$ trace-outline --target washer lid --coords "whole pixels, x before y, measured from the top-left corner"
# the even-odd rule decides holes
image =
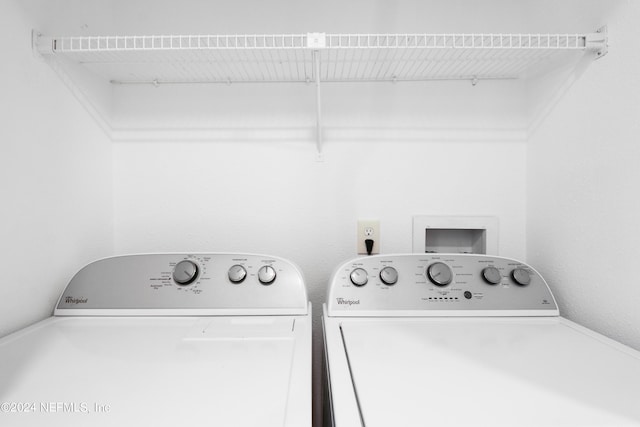
[[[62,427],[151,425],[156,426],[284,426],[299,427],[311,421],[310,343],[310,317],[252,316],[248,317],[191,318],[187,317],[55,317],[0,340],[0,394],[3,402],[15,402],[23,406],[1,414],[2,425]]]
[[[640,426],[640,355],[581,327],[559,318],[453,318],[447,319],[423,318],[419,319],[342,319],[341,329],[362,419],[367,427],[400,426],[534,426],[538,427],[579,426]]]

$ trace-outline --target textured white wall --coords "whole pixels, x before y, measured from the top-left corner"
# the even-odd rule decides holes
[[[629,1],[612,4],[606,21],[609,30],[610,50],[606,57],[590,65],[568,91],[531,137],[527,156],[528,172],[527,249],[528,261],[539,269],[549,282],[558,300],[562,314],[577,322],[640,350],[640,311],[637,307],[640,295],[636,269],[640,255],[640,227],[638,220],[640,212],[640,51],[637,46],[638,26],[640,19],[640,3]]]
[[[408,142],[362,142],[327,145],[324,162],[316,162],[313,144],[297,143],[192,142],[188,143],[120,143],[115,145],[116,235],[116,252],[163,251],[246,251],[271,253],[291,258],[306,272],[317,307],[321,304],[325,284],[332,270],[341,261],[354,255],[357,218],[380,218],[382,252],[411,252],[411,224],[413,214],[454,215],[496,215],[500,222],[500,252],[506,255],[524,258],[525,201],[524,142],[449,142]]]
[[[34,57],[31,51],[31,31],[38,23],[24,16],[17,1],[1,1],[0,6],[0,50],[4,53],[0,71],[0,150],[1,154],[0,181],[1,198],[0,221],[0,255],[3,261],[3,275],[0,287],[0,336],[51,315],[54,304],[70,278],[82,265],[97,257],[109,255],[112,249],[112,155],[110,143],[49,67]]]

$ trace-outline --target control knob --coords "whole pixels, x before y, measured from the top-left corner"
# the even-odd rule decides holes
[[[391,286],[397,283],[398,279],[398,273],[396,269],[392,267],[384,267],[380,272],[380,278],[383,283],[387,285]]]
[[[365,270],[361,268],[356,268],[351,272],[350,277],[352,283],[356,286],[363,286],[367,284],[368,280],[367,274],[366,270]]]
[[[229,268],[228,275],[229,280],[233,283],[238,284],[242,282],[243,282],[246,277],[247,273],[246,269],[243,266],[239,265],[233,265],[233,266]]]
[[[440,262],[436,262],[428,267],[427,271],[427,275],[430,281],[434,284],[438,286],[445,286],[451,283],[453,276],[452,272],[449,266],[444,263]]]
[[[192,283],[196,280],[198,273],[199,269],[197,264],[192,261],[188,260],[184,260],[177,263],[174,269],[173,274],[173,280],[178,284],[184,286],[188,285]]]
[[[497,268],[492,266],[488,266],[482,270],[482,276],[484,280],[488,283],[493,285],[498,284],[502,281],[502,276],[500,272]]]
[[[264,285],[269,285],[273,283],[275,281],[276,277],[276,272],[274,268],[268,265],[260,268],[258,272],[258,278],[260,282]]]
[[[531,278],[530,274],[526,269],[522,268],[515,268],[512,272],[511,274],[513,279],[518,285],[525,286],[531,283]]]

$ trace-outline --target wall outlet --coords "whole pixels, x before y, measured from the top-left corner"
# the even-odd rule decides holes
[[[357,227],[357,254],[367,255],[367,250],[365,240],[369,239],[373,240],[373,246],[371,254],[380,254],[380,222],[377,220],[358,220]]]

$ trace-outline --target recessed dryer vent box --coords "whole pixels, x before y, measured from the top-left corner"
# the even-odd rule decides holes
[[[498,255],[498,222],[496,217],[436,216],[413,216],[413,253],[468,253]]]

